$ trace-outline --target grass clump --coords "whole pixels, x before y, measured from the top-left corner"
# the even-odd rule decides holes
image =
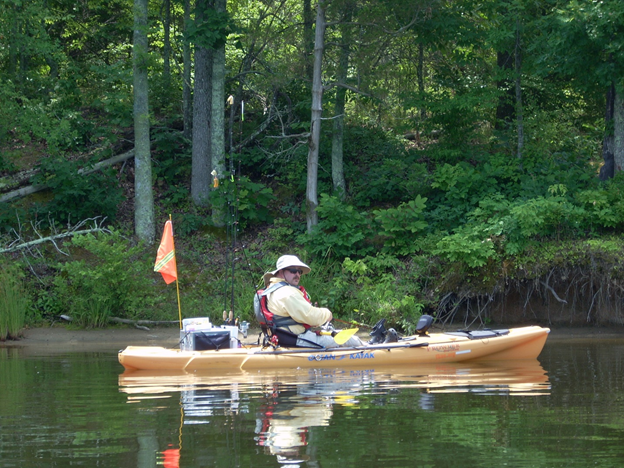
[[[19,271],[16,267],[9,265],[0,265],[0,340],[15,339],[19,337],[24,326],[28,302],[26,294],[23,287]]]

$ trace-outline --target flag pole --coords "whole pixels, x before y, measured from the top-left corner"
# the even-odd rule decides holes
[[[176,273],[176,283],[177,297],[179,316],[179,326],[181,331],[183,329],[181,311],[180,295],[179,290],[179,285],[177,275]],[[169,216],[169,220],[172,221],[172,217],[170,213]],[[173,239],[174,238],[173,233],[173,229],[172,231],[172,236],[173,243],[175,242]]]

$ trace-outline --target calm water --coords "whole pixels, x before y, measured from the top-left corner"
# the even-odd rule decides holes
[[[0,467],[9,467],[241,467],[503,467],[624,467],[624,340],[619,340],[549,341],[538,362],[519,362],[510,366],[486,365],[441,366],[424,369],[366,369],[345,372],[305,371],[283,373],[234,374],[217,378],[197,375],[122,374],[115,352],[27,355],[16,349],[0,349]]]

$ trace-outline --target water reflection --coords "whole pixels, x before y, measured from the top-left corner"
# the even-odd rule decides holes
[[[537,360],[500,363],[445,364],[414,369],[403,367],[378,370],[332,370],[304,369],[231,373],[223,375],[212,375],[205,373],[181,373],[142,371],[126,372],[119,376],[119,390],[126,394],[128,403],[139,404],[144,401],[179,396],[181,412],[178,444],[171,444],[160,453],[160,463],[171,468],[180,466],[184,426],[213,424],[216,417],[230,417],[228,424],[233,426],[240,415],[256,418],[253,441],[266,454],[274,457],[280,465],[296,466],[305,462],[307,466],[316,466],[316,447],[313,440],[311,428],[329,426],[336,408],[350,408],[356,412],[363,400],[369,405],[378,406],[396,402],[402,392],[417,388],[419,393],[418,404],[422,411],[435,411],[436,394],[465,393],[529,396],[550,395],[550,383],[546,373]]]

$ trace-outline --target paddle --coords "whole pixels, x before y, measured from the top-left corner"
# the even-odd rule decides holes
[[[334,335],[332,334],[336,332],[331,332],[321,331],[321,335],[332,335],[335,342],[339,345],[341,345],[348,341],[354,334],[358,332],[359,328],[354,328],[350,329],[341,330]]]

